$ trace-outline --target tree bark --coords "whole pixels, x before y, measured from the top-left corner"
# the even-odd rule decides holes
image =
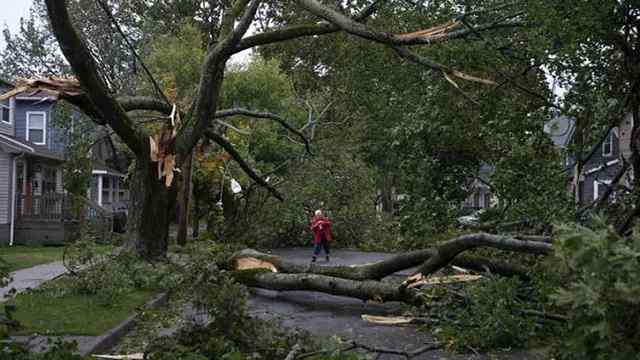
[[[234,224],[236,224],[236,220],[238,212],[238,203],[235,197],[235,195],[230,189],[230,181],[228,185],[223,187],[222,196],[223,209],[224,225],[223,230],[225,239],[230,239],[234,232]]]
[[[130,188],[131,195],[129,211],[128,231],[129,245],[135,249],[141,256],[151,259],[164,256],[168,247],[169,214],[170,198],[170,190],[165,187],[164,182],[158,180],[157,173],[157,164],[147,159],[137,158]]]
[[[234,271],[236,281],[248,286],[279,291],[316,291],[341,296],[356,298],[363,300],[372,300],[380,302],[398,301],[416,305],[420,304],[421,300],[416,290],[408,288],[402,288],[392,284],[388,284],[376,281],[359,281],[314,274],[286,274],[252,270]]]
[[[194,207],[192,217],[192,224],[193,228],[192,237],[193,239],[197,239],[199,237],[200,225],[200,204],[199,197],[195,195],[194,200]]]
[[[192,186],[191,181],[193,152],[186,157],[186,158],[183,164],[182,171],[183,176],[180,185],[180,189],[178,195],[178,221],[177,244],[183,247],[187,242],[187,231],[189,219],[189,202],[192,193],[191,190]]]

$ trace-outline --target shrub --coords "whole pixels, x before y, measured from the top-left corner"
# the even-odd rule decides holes
[[[443,341],[452,349],[466,351],[472,349],[480,351],[485,351],[498,348],[523,347],[535,333],[535,323],[534,319],[524,316],[522,311],[527,305],[519,293],[523,284],[516,278],[488,278],[466,286],[464,294],[458,291],[448,291],[446,286],[437,290],[445,292],[443,302],[449,307],[445,310],[447,318],[441,327],[433,329],[434,335]]]
[[[0,360],[82,360],[86,358],[72,353],[77,350],[77,342],[65,342],[58,339],[48,351],[41,353],[33,353],[29,352],[28,348],[21,344],[16,342],[0,342]]]
[[[114,304],[122,294],[135,290],[144,290],[173,287],[178,280],[179,274],[173,271],[171,264],[156,263],[152,264],[143,260],[130,250],[121,250],[119,254],[114,256],[101,254],[96,244],[90,238],[67,245],[65,249],[64,263],[70,273],[67,291],[89,295],[97,295],[98,299],[105,305]]]
[[[552,297],[555,302],[567,310],[569,317],[567,332],[557,350],[558,357],[565,359],[633,359],[640,353],[640,273],[640,236],[636,230],[631,238],[621,238],[610,228],[605,227],[600,220],[600,228],[593,230],[577,225],[561,227],[557,240],[554,245],[556,257],[560,260],[563,270],[570,276],[567,284],[559,289]]]
[[[247,306],[247,299],[248,295],[245,287],[235,282],[229,274],[212,269],[193,288],[194,304],[199,313],[206,314],[206,323],[194,324],[181,330],[173,337],[156,339],[148,349],[147,358],[154,360],[177,359],[191,359],[195,360],[206,359],[243,360],[256,359],[283,359],[295,343],[307,341],[296,334],[289,334],[279,329],[276,325],[252,318],[248,315]]]

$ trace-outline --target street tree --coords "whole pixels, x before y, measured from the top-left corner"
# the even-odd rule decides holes
[[[221,15],[215,31],[216,37],[207,45],[193,102],[188,108],[176,108],[165,99],[134,96],[123,98],[111,92],[107,82],[101,75],[94,56],[76,28],[68,10],[69,1],[45,1],[51,27],[63,53],[79,82],[82,92],[80,96],[66,96],[73,102],[95,117],[97,122],[108,125],[136,156],[132,186],[132,220],[135,247],[141,255],[148,257],[163,256],[167,248],[171,180],[174,164],[181,166],[201,138],[206,136],[229,152],[252,179],[269,190],[275,197],[283,199],[283,195],[260,176],[243,160],[223,135],[221,127],[211,122],[225,110],[219,110],[222,85],[228,61],[234,54],[255,47],[305,37],[322,35],[342,31],[358,38],[392,48],[401,56],[428,68],[453,81],[478,83],[489,86],[495,82],[480,76],[466,73],[455,65],[436,62],[410,48],[417,46],[428,47],[434,44],[457,40],[478,32],[507,31],[521,24],[522,13],[502,6],[494,8],[490,2],[468,14],[470,20],[477,12],[479,22],[469,28],[454,20],[444,24],[432,24],[426,29],[393,29],[385,31],[368,26],[364,21],[373,15],[381,4],[354,4],[348,7],[332,7],[314,0],[302,0],[291,3],[267,3],[239,0],[231,4],[214,2],[207,5],[216,7]],[[136,125],[128,112],[136,110],[158,111],[166,115],[173,114],[173,124],[167,121],[163,133],[158,136],[160,158],[150,150],[153,145],[148,133]],[[278,22],[270,29],[251,35],[246,34],[254,20],[268,21],[271,9],[284,11],[288,14],[303,14],[301,23]],[[401,3],[392,2],[383,6],[394,8],[399,12],[408,11]],[[157,160],[162,160],[165,168],[160,174]],[[112,10],[107,3],[101,3],[108,13]],[[182,122],[175,123],[177,113],[182,115]],[[487,21],[487,13],[494,16]]]

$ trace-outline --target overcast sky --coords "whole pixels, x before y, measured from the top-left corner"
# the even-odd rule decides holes
[[[0,26],[3,31],[5,27],[8,27],[12,33],[16,32],[19,26],[19,19],[22,17],[27,17],[32,0],[0,0]],[[4,49],[5,46],[4,37],[0,35],[0,49]]]

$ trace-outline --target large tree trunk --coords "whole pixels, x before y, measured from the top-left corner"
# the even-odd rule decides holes
[[[157,176],[157,164],[147,159],[137,159],[134,172],[130,186],[131,197],[128,226],[129,245],[135,249],[137,253],[146,258],[155,258],[165,256],[168,246],[169,216],[170,190],[165,187],[164,181],[159,180]]]
[[[243,258],[254,258],[273,265],[279,273],[302,274],[316,274],[354,280],[379,280],[400,271],[418,266],[426,262],[437,253],[437,249],[429,249],[413,251],[396,255],[375,263],[349,266],[323,266],[312,264],[302,264],[291,262],[281,257],[256,251],[252,249],[245,249],[234,255],[232,263]],[[502,262],[493,261],[478,257],[462,256],[457,256],[450,264],[478,272],[485,272],[505,276],[517,276],[528,281],[527,269]]]
[[[317,266],[313,264],[296,264],[280,257],[262,253],[251,249],[246,249],[232,256],[231,262],[236,280],[248,286],[281,291],[316,291],[336,295],[358,298],[364,300],[389,301],[400,301],[412,304],[420,304],[421,300],[414,287],[430,283],[425,277],[450,263],[480,271],[487,271],[498,274],[527,276],[525,270],[508,264],[495,264],[488,260],[458,256],[461,252],[478,247],[487,247],[502,250],[547,255],[552,252],[552,245],[547,242],[526,240],[483,233],[460,236],[445,242],[434,248],[400,254],[372,264],[345,266]],[[419,272],[409,277],[400,286],[391,282],[376,281],[399,271],[420,265]]]
[[[380,302],[397,301],[417,305],[422,302],[416,290],[376,281],[357,281],[321,275],[309,274],[285,274],[251,270],[234,271],[236,280],[248,286],[253,287],[281,291],[316,291],[341,296],[357,298],[363,300],[371,300]]]
[[[199,237],[200,225],[200,204],[199,197],[195,195],[194,200],[194,204],[192,218],[192,224],[193,228],[192,237],[193,239],[197,239]]]
[[[192,186],[191,181],[193,152],[186,157],[182,171],[183,177],[180,185],[180,189],[178,195],[178,221],[177,244],[183,246],[187,244],[187,232],[189,216],[189,202],[191,195],[191,190]]]

